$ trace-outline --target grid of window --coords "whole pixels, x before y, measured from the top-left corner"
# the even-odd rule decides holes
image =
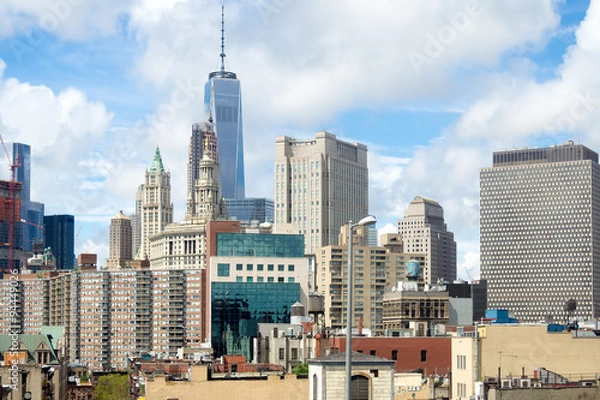
[[[304,257],[304,236],[299,234],[259,234],[231,233],[217,233],[217,256],[243,256],[266,257]]]

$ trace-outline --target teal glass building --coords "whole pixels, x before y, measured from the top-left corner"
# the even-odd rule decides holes
[[[277,257],[304,258],[304,236],[300,234],[256,234],[234,233],[217,233],[217,256],[242,256],[265,257]]]
[[[283,282],[262,283],[254,282],[211,282],[211,340],[215,357],[233,354],[243,354],[249,362],[253,355],[252,339],[257,336],[258,323],[289,323],[291,306],[300,300],[300,284]]]

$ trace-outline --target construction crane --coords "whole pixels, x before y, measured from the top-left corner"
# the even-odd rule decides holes
[[[9,225],[8,238],[8,269],[11,270],[14,268],[14,260],[15,238],[14,231],[16,218],[15,213],[16,209],[15,205],[16,201],[15,195],[17,183],[15,177],[15,170],[21,166],[19,155],[16,159],[11,159],[10,153],[9,153],[3,138],[0,134],[0,141],[4,150],[7,160],[8,160],[11,173],[9,184],[9,199],[7,200],[8,204],[8,221]]]

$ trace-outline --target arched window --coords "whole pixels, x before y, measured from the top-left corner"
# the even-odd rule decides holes
[[[351,387],[351,400],[370,400],[369,391],[369,378],[361,375],[352,376]]]
[[[318,394],[319,392],[318,383],[318,379],[317,374],[313,374],[313,387],[312,400],[318,400],[319,398]]]

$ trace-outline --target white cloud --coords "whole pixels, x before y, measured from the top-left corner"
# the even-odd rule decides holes
[[[4,142],[22,142],[32,145],[32,160],[34,171],[32,175],[32,199],[43,201],[50,213],[86,214],[91,203],[97,208],[102,208],[102,202],[93,203],[95,198],[88,198],[84,195],[92,193],[97,196],[97,189],[104,189],[102,180],[109,167],[102,170],[85,165],[96,143],[101,142],[110,125],[112,113],[108,112],[103,104],[89,100],[83,92],[74,88],[68,88],[56,94],[46,86],[24,83],[14,79],[4,79],[0,74],[0,125]],[[0,171],[0,176],[6,179],[10,179],[8,167]]]
[[[247,195],[272,197],[272,172],[276,135],[312,136],[314,129],[334,123],[340,114],[356,108],[427,108],[433,105],[464,112],[458,122],[440,134],[439,139],[401,155],[393,155],[369,144],[371,211],[389,228],[400,218],[409,202],[418,194],[436,199],[444,208],[448,228],[455,233],[461,254],[459,263],[473,269],[477,263],[478,191],[479,168],[491,165],[491,150],[516,145],[524,146],[539,137],[562,142],[565,133],[579,133],[589,146],[600,145],[598,104],[600,83],[595,72],[599,63],[598,2],[593,0],[586,19],[576,31],[577,43],[569,51],[555,79],[540,83],[533,78],[536,65],[521,54],[543,49],[553,34],[561,34],[555,1],[476,1],[402,2],[383,0],[377,3],[309,0],[304,2],[247,0],[227,3],[227,68],[236,72],[242,82],[245,130]],[[141,0],[120,2],[79,1],[54,32],[62,39],[77,40],[114,34],[122,20],[128,20],[127,32],[140,48],[131,73],[139,83],[151,83],[164,98],[152,115],[141,118],[135,127],[111,127],[111,115],[102,104],[88,99],[81,89],[70,88],[57,93],[46,87],[8,79],[0,80],[0,122],[8,134],[33,144],[37,164],[61,167],[34,177],[45,181],[37,193],[63,193],[65,185],[75,186],[66,191],[72,212],[87,215],[113,214],[119,209],[133,207],[133,195],[159,144],[166,169],[171,169],[174,202],[181,218],[184,199],[185,157],[192,122],[203,119],[203,86],[209,72],[219,68],[220,6],[214,1]],[[9,1],[0,6],[1,38],[32,29],[48,10],[45,1]],[[404,135],[400,126],[397,137],[388,138],[393,148],[402,146]],[[568,119],[573,106],[577,118]],[[368,142],[368,132],[358,141]],[[57,181],[58,190],[46,181]],[[422,63],[414,65],[415,54]]]
[[[10,45],[23,45],[36,47],[46,40],[47,35],[56,35],[63,39],[79,41],[112,34],[119,29],[119,17],[128,10],[127,1],[111,0],[3,0],[0,4],[0,22],[0,39],[13,36],[20,36],[19,42],[12,41]]]

